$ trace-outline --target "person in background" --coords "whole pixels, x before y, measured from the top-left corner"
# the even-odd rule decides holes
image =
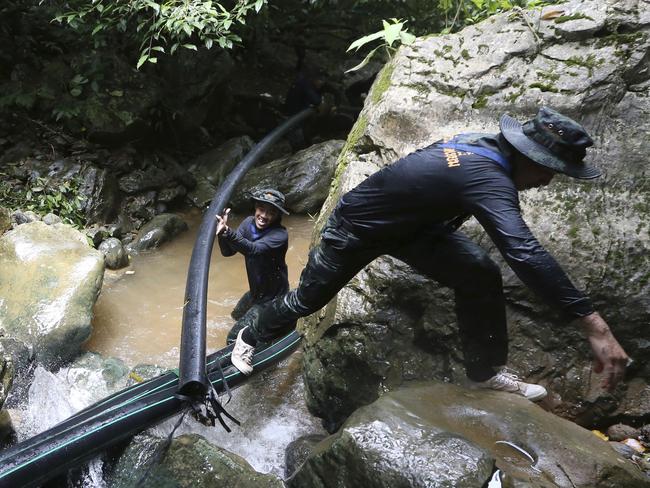
[[[318,127],[322,126],[335,110],[340,100],[340,95],[336,87],[327,81],[327,72],[319,66],[305,60],[306,53],[304,47],[296,46],[297,59],[295,79],[286,93],[284,105],[284,114],[290,117],[309,107],[317,108],[317,116],[306,122],[305,127],[298,127],[288,133],[286,137],[294,151],[306,148],[311,145],[312,139],[311,134],[319,132]],[[323,95],[327,92],[334,98],[334,107],[331,100],[327,101]]]
[[[289,288],[287,269],[285,258],[288,247],[288,232],[281,224],[282,214],[289,215],[285,207],[285,196],[275,189],[263,189],[253,193],[254,214],[244,219],[236,231],[227,226],[230,209],[226,209],[223,216],[217,216],[217,228],[216,232],[222,256],[228,257],[240,253],[244,255],[249,289],[240,299],[230,315],[237,321],[254,305],[265,303],[287,292]],[[236,340],[239,329],[235,324],[226,338],[228,345]]]
[[[320,244],[311,252],[297,289],[249,311],[236,325],[241,328],[231,359],[233,364],[246,375],[254,371],[249,359],[257,343],[285,332],[287,326],[298,318],[314,313],[327,304],[345,284],[369,263],[382,254],[387,254],[403,261],[420,273],[454,289],[459,329],[466,373],[475,387],[506,391],[536,402],[548,393],[543,386],[525,382],[507,370],[508,340],[505,300],[500,269],[482,248],[458,230],[463,221],[473,215],[485,230],[508,264],[523,282],[570,322],[584,331],[595,358],[595,372],[604,372],[603,386],[611,390],[622,380],[629,358],[587,296],[575,287],[561,267],[532,234],[521,215],[518,191],[547,186],[558,172],[580,180],[600,177],[600,171],[584,162],[587,150],[594,143],[583,127],[573,120],[549,108],[541,107],[534,118],[522,124],[506,114],[500,118],[500,132],[493,134],[463,133],[414,152],[373,174],[341,198],[322,231]]]

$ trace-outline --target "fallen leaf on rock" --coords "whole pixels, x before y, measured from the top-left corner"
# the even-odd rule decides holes
[[[541,19],[544,20],[551,20],[556,18],[564,14],[565,10],[555,9],[547,11],[541,15]]]

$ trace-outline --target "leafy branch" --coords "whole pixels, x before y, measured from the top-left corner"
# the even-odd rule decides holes
[[[383,29],[372,34],[363,37],[356,40],[348,47],[347,52],[354,50],[355,52],[368,43],[378,40],[382,40],[382,42],[368,53],[361,63],[347,70],[345,73],[358,70],[364,67],[372,58],[378,50],[383,48],[389,57],[396,51],[399,44],[410,45],[415,41],[416,37],[412,34],[408,33],[404,27],[407,22],[393,18],[389,21],[383,20]]]
[[[208,0],[48,0],[57,3],[62,11],[55,16],[54,21],[64,23],[79,31],[90,31],[90,35],[95,37],[105,33],[115,32],[127,34],[139,41],[139,57],[137,63],[138,70],[145,62],[158,63],[158,53],[173,53],[179,48],[197,50],[197,44],[202,44],[208,49],[216,45],[224,49],[232,48],[235,43],[241,42],[241,38],[230,30],[235,24],[245,25],[247,15],[252,11],[258,13],[268,0],[237,0],[229,7],[224,6],[221,1]]]

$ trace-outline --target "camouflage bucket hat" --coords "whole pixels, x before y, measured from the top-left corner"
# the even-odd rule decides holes
[[[523,125],[513,118],[504,114],[500,120],[500,129],[506,140],[520,152],[535,162],[560,173],[579,179],[591,179],[599,177],[601,173],[598,169],[583,162],[587,148],[593,145],[593,141],[584,128],[573,120],[547,107],[541,107],[534,119],[527,121]]]
[[[253,192],[251,197],[253,201],[255,201],[269,204],[275,207],[281,211],[284,215],[289,215],[289,212],[284,208],[285,202],[285,198],[284,194],[276,190],[272,189],[263,189]]]

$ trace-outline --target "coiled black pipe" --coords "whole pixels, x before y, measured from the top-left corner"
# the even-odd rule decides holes
[[[205,359],[206,355],[206,307],[210,259],[215,238],[216,226],[216,215],[221,213],[228,202],[234,189],[251,166],[279,139],[314,113],[314,108],[308,108],[291,117],[262,139],[238,164],[220,186],[204,215],[193,250],[187,277],[182,324],[179,367],[179,393],[187,396],[204,397],[208,388]]]

